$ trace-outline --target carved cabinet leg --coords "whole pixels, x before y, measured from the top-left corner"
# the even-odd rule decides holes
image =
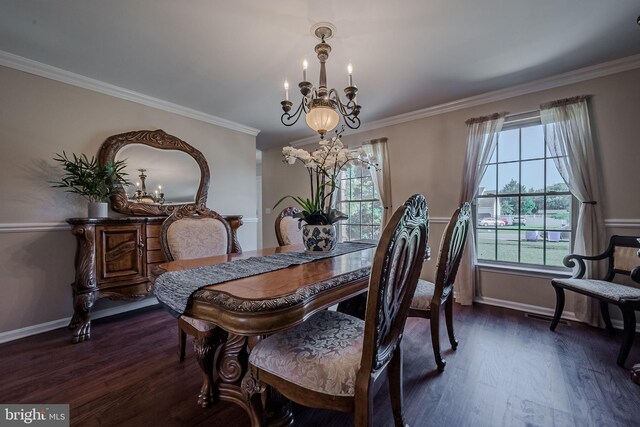
[[[91,292],[92,293],[74,293],[74,313],[68,327],[72,332],[72,343],[78,343],[90,339],[90,329],[91,325],[90,314],[91,309],[95,301],[95,293]]]
[[[198,405],[204,408],[217,400],[217,374],[214,380],[214,360],[217,348],[224,342],[226,334],[217,327],[209,333],[194,337],[194,352],[203,374],[203,383],[198,398]]]

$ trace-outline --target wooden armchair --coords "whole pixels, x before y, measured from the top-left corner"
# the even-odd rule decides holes
[[[231,253],[233,240],[230,226],[226,220],[217,213],[203,206],[187,205],[176,211],[164,221],[161,230],[160,240],[163,251],[169,261],[209,257]],[[200,355],[202,347],[208,345],[207,341],[222,335],[215,333],[217,328],[215,324],[183,315],[178,318],[179,352],[179,362],[183,361],[185,357],[186,338],[188,334],[194,337],[194,347],[196,354]],[[213,365],[211,360],[205,360],[198,356],[198,361],[202,366],[205,377],[205,384],[213,383],[212,372]],[[214,397],[206,395],[208,388],[204,386],[198,398],[198,403],[205,408]]]
[[[250,369],[243,381],[243,388],[262,425],[264,417],[261,396],[269,384],[291,400],[307,406],[355,413],[355,426],[372,426],[373,385],[387,367],[393,413],[396,426],[405,426],[402,411],[402,358],[401,341],[410,303],[419,275],[426,248],[428,229],[427,206],[423,195],[415,195],[397,210],[385,228],[377,248],[370,277],[365,321],[339,312],[324,310],[294,328],[274,334],[259,342],[251,351],[249,358]]]
[[[443,371],[446,364],[440,353],[439,332],[440,306],[444,305],[446,323],[449,339],[453,350],[457,349],[458,342],[454,335],[452,314],[453,300],[453,289],[454,283],[467,237],[471,215],[471,208],[469,203],[465,203],[462,207],[457,209],[453,214],[443,234],[438,257],[435,283],[419,279],[409,312],[409,317],[422,317],[430,320],[431,335],[432,345],[436,363],[439,371]]]
[[[636,325],[635,311],[640,309],[640,288],[620,284],[613,282],[617,275],[640,279],[640,269],[636,267],[638,263],[637,254],[640,243],[637,237],[625,236],[612,236],[608,248],[604,253],[594,256],[587,256],[572,254],[564,258],[563,264],[570,268],[575,267],[577,262],[578,270],[571,279],[552,279],[552,285],[556,293],[556,308],[550,329],[554,331],[559,321],[563,311],[565,302],[564,289],[579,293],[600,300],[601,313],[608,330],[614,331],[609,314],[608,304],[616,304],[622,312],[624,325],[623,342],[617,357],[617,365],[623,366],[633,343]],[[585,261],[596,261],[599,260],[608,260],[607,272],[602,280],[583,279],[586,269]]]
[[[275,232],[279,247],[282,246],[303,243],[302,236],[302,231],[299,225],[299,220],[293,216],[302,212],[301,210],[295,207],[287,207],[280,212],[275,222]]]

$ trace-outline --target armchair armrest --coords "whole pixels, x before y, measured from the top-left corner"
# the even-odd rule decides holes
[[[610,251],[608,250],[603,253],[598,255],[593,256],[589,256],[576,254],[569,254],[563,259],[563,263],[566,267],[571,268],[575,267],[577,260],[578,271],[571,278],[582,279],[586,271],[586,266],[585,261],[595,261],[605,259],[610,256]]]

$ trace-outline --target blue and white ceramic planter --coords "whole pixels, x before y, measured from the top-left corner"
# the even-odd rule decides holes
[[[319,251],[324,252],[330,251],[335,248],[337,239],[336,236],[336,230],[334,225],[303,225],[302,229],[303,233],[303,240],[306,250],[306,251],[313,252]]]

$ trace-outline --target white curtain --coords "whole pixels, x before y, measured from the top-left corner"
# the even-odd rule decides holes
[[[475,118],[467,120],[468,131],[467,150],[464,168],[460,205],[467,201],[473,202],[477,194],[480,182],[487,168],[487,164],[496,146],[497,135],[501,130],[507,113],[496,113],[490,116]],[[472,305],[475,291],[476,273],[476,255],[474,231],[475,225],[471,222],[468,234],[468,241],[461,262],[456,282],[456,301],[463,305]]]
[[[382,227],[386,224],[392,213],[392,205],[390,175],[390,164],[387,143],[387,138],[379,138],[363,143],[362,147],[369,158],[378,165],[378,168],[369,168],[375,188],[379,196],[383,207],[382,220]]]
[[[590,125],[587,102],[587,97],[582,96],[556,101],[541,105],[541,119],[545,129],[547,147],[553,156],[561,156],[554,159],[554,163],[572,193],[580,203],[577,223],[574,240],[574,253],[585,255],[597,255],[605,249],[605,235],[599,188],[600,171],[596,160]],[[576,293],[575,314],[578,319],[595,326],[600,324],[599,303],[593,299]],[[599,278],[601,266],[591,262],[587,269],[586,278]]]

